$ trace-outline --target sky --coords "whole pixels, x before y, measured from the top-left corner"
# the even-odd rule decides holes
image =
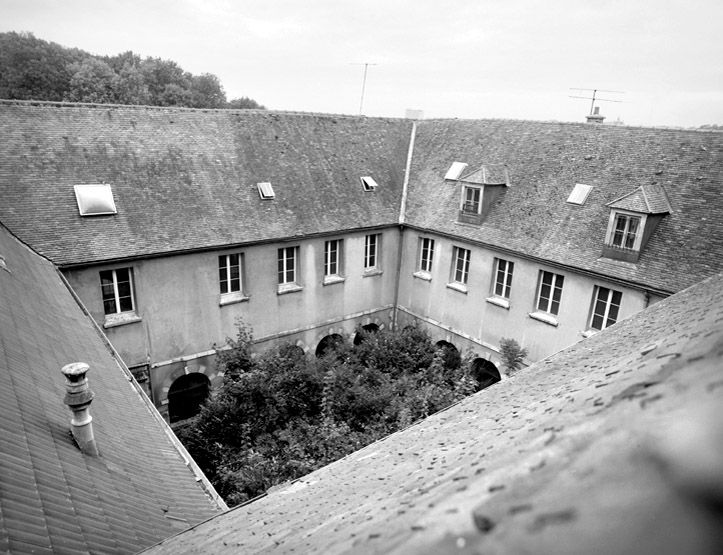
[[[620,92],[597,92],[598,105],[607,122],[619,120],[628,125],[696,127],[707,124],[723,124],[723,0],[223,0],[0,0],[0,31],[29,31],[39,38],[101,55],[112,55],[131,50],[139,55],[173,60],[192,74],[211,73],[218,76],[229,99],[246,96],[274,110],[404,117],[407,109],[422,110],[425,118],[503,118],[581,122],[590,110],[590,101],[569,96],[590,96],[594,89]]]

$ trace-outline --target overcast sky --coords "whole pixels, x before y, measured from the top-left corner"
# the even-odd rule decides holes
[[[723,122],[723,0],[227,0],[0,0],[0,31],[27,31],[42,39],[104,55],[131,50],[140,55],[171,59],[193,74],[212,73],[218,76],[229,99],[247,95],[270,109],[359,114],[364,66],[369,65],[362,113],[372,116],[404,116],[406,109],[424,110],[424,117],[491,118],[582,121],[591,106],[588,101],[569,98],[570,94],[590,95],[590,91],[570,91],[572,87],[606,89],[625,92],[597,94],[623,103],[600,102],[601,112],[611,120],[619,119],[630,125],[696,126]]]

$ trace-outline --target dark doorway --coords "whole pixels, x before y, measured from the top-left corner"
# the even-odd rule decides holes
[[[356,346],[360,345],[366,338],[369,334],[375,333],[379,331],[379,325],[372,323],[363,326],[359,328],[354,338],[353,344]]]
[[[455,369],[459,367],[461,363],[461,356],[457,348],[451,343],[445,340],[441,340],[436,343],[436,349],[443,351],[444,364],[447,369]]]
[[[172,384],[168,392],[168,402],[169,418],[171,423],[186,419],[196,415],[200,410],[203,403],[209,395],[210,387],[210,381],[203,373],[191,373],[177,378]]]
[[[331,334],[324,337],[319,343],[315,351],[316,357],[320,358],[332,351],[339,345],[343,343],[343,337],[338,334]]]
[[[500,374],[496,366],[491,362],[483,358],[477,358],[473,360],[471,368],[471,374],[478,384],[478,390],[483,389],[501,380]]]

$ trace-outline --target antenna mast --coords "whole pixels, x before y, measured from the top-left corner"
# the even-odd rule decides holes
[[[577,98],[582,99],[591,100],[590,115],[593,115],[596,101],[615,102],[620,103],[624,101],[620,100],[601,98],[597,98],[596,96],[598,92],[607,93],[620,94],[624,94],[624,91],[608,90],[598,89],[576,88],[570,88],[571,91],[583,91],[592,92],[591,96],[587,96],[569,95],[570,98]]]
[[[370,63],[367,62],[363,63],[354,63],[351,65],[363,65],[364,67],[361,95],[359,111],[359,115],[362,115],[363,106],[365,91],[366,80],[367,76],[368,66],[373,65],[378,65],[375,63]]]

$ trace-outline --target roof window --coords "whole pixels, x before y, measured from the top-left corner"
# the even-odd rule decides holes
[[[74,186],[75,193],[80,215],[87,216],[116,214],[117,210],[114,201],[111,185],[107,184],[84,184]]]
[[[454,161],[445,175],[444,180],[457,180],[468,165],[469,164],[465,163]]]
[[[577,183],[568,198],[566,202],[571,204],[582,205],[584,204],[589,194],[593,187],[588,185]]]
[[[269,182],[261,182],[257,184],[259,194],[262,200],[270,200],[275,198],[275,193],[272,186]]]
[[[373,191],[379,186],[376,182],[372,177],[368,176],[363,176],[359,178],[365,191]]]

